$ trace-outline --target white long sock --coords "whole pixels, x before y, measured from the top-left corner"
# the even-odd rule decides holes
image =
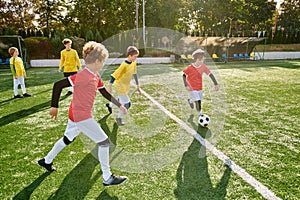
[[[56,142],[52,149],[47,155],[45,158],[45,163],[49,164],[52,163],[53,160],[56,156],[66,145],[63,140],[63,138],[62,138]]]
[[[104,145],[106,146],[101,145],[103,146],[99,146],[98,151],[98,157],[101,167],[101,168],[103,175],[103,179],[106,180],[110,178],[111,174],[109,162],[109,145]]]
[[[118,114],[117,118],[122,118],[124,114],[124,113],[120,110]]]

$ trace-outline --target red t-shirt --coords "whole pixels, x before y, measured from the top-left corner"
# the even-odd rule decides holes
[[[73,75],[68,78],[70,82],[73,87],[73,96],[69,109],[69,119],[75,122],[77,122],[92,118],[92,109],[94,102],[97,90],[104,87],[104,84],[100,77],[99,73],[95,73],[88,69],[89,68],[84,68],[84,69],[77,73],[78,74]]]
[[[183,73],[186,74],[187,78],[187,82],[191,89],[192,90],[202,90],[202,74],[204,73],[208,75],[210,74],[210,71],[205,64],[203,64],[199,67],[197,68],[192,64],[187,67],[187,68],[183,70]]]

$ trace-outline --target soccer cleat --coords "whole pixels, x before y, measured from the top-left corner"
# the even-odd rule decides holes
[[[123,126],[126,125],[122,122],[122,118],[116,118],[117,125],[119,126]]]
[[[127,181],[125,180],[129,179],[125,176],[117,176],[113,174],[112,174],[108,180],[104,180],[103,178],[103,185],[107,187],[108,187],[112,185],[118,185],[123,183]]]
[[[110,114],[112,113],[112,109],[109,105],[109,103],[107,103],[106,106]]]
[[[18,94],[19,95],[15,95],[14,98],[23,98],[23,96],[22,96]]]
[[[31,95],[26,93],[24,93],[23,96],[26,97],[31,97]]]
[[[48,172],[52,172],[56,170],[52,165],[54,164],[52,163],[49,164],[45,163],[45,158],[43,158],[39,160],[38,163],[39,165],[45,168]]]
[[[190,102],[190,99],[188,99],[188,102],[191,108],[193,109],[194,108],[194,104]]]

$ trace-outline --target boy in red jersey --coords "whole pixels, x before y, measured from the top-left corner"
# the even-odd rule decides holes
[[[215,90],[218,91],[219,87],[217,82],[214,76],[204,63],[205,57],[205,52],[201,49],[197,49],[199,50],[194,51],[192,55],[194,62],[195,63],[193,63],[183,70],[183,79],[184,85],[186,88],[190,93],[191,99],[188,99],[189,104],[192,109],[194,108],[194,103],[195,101],[197,111],[199,116],[202,114],[201,108],[202,94],[203,96],[202,87],[202,74],[204,73],[208,75],[211,79],[213,82],[215,86]]]
[[[98,150],[98,157],[101,167],[103,175],[103,186],[117,185],[122,183],[128,179],[124,176],[116,176],[111,173],[109,162],[109,140],[107,136],[92,116],[92,110],[97,90],[107,99],[117,105],[125,114],[128,110],[122,105],[105,89],[104,84],[98,72],[100,71],[103,66],[105,61],[108,57],[108,53],[106,49],[102,44],[94,42],[87,42],[83,48],[83,58],[85,59],[86,67],[78,73],[56,82],[53,87],[51,107],[49,114],[50,114],[52,118],[56,119],[58,115],[58,104],[60,95],[63,88],[66,87],[73,86],[74,91],[68,114],[68,123],[63,137],[57,141],[50,152],[43,158],[38,161],[38,164],[51,172],[55,170],[52,165],[52,162],[56,155],[65,147],[72,142],[79,134],[81,132],[87,136],[92,140],[99,145]]]

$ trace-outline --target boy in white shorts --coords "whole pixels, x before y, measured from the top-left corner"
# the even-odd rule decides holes
[[[94,42],[87,42],[83,48],[83,58],[85,59],[86,67],[78,73],[56,82],[53,87],[52,99],[50,112],[49,113],[52,118],[56,119],[58,115],[58,105],[60,96],[63,88],[73,86],[74,90],[72,100],[69,109],[68,117],[69,117],[67,126],[63,137],[57,141],[50,152],[43,158],[38,161],[38,164],[51,172],[55,170],[53,166],[52,162],[56,155],[65,147],[72,142],[79,134],[81,132],[87,136],[92,140],[99,145],[98,150],[98,157],[101,167],[103,175],[103,186],[117,185],[126,181],[128,177],[122,176],[116,176],[111,173],[109,162],[109,141],[108,137],[98,124],[92,115],[92,110],[97,90],[107,99],[119,107],[124,114],[128,110],[122,105],[105,89],[104,84],[98,72],[100,71],[103,66],[105,61],[108,57],[108,52],[102,44]]]
[[[197,111],[199,116],[202,115],[201,107],[202,95],[203,94],[202,89],[202,74],[204,73],[208,75],[211,79],[213,82],[215,86],[215,90],[218,91],[219,87],[217,82],[214,76],[209,69],[204,63],[205,57],[205,52],[201,49],[197,49],[197,50],[193,52],[192,56],[194,61],[195,62],[188,66],[183,70],[183,80],[185,88],[190,92],[191,99],[187,99],[189,104],[192,109],[194,108],[194,103],[195,101]]]

